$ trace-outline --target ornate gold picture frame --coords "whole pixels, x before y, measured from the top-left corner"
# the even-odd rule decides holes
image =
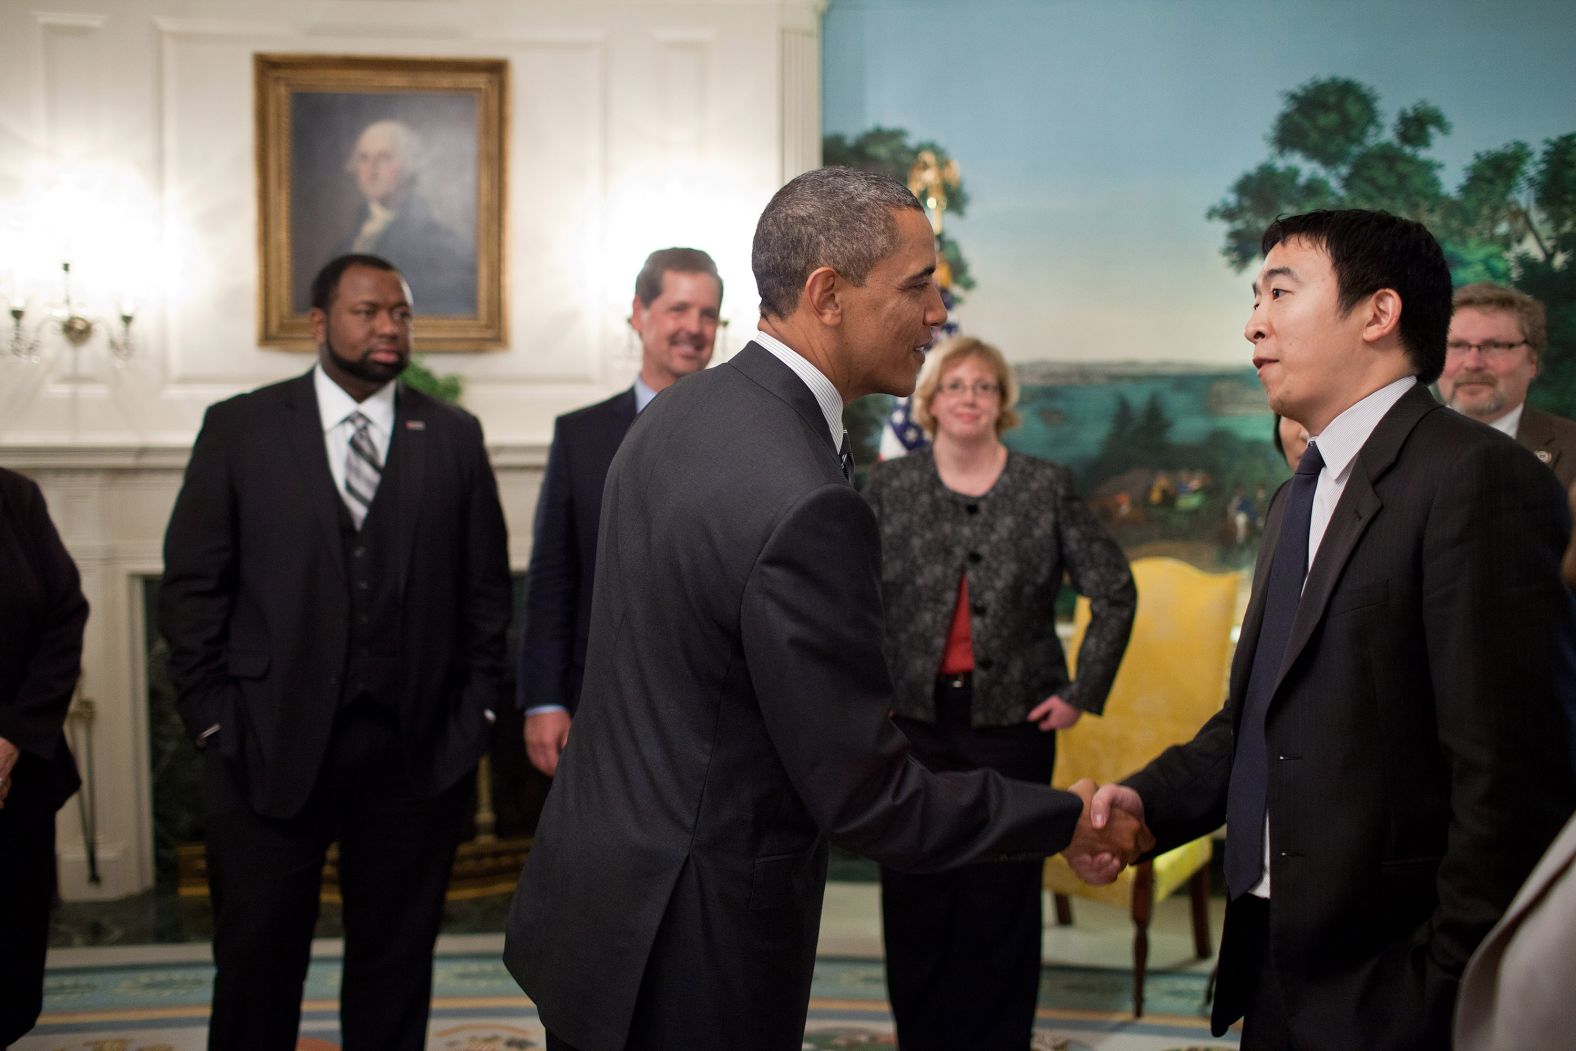
[[[260,54],[254,56],[258,214],[260,343],[295,349],[310,349],[310,282],[320,266],[339,254],[355,250],[383,256],[400,269],[411,286],[420,351],[471,351],[503,347],[505,340],[504,259],[507,62],[495,60]]]

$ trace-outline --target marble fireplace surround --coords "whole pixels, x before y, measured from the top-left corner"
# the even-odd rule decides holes
[[[51,514],[81,572],[84,590],[91,605],[78,698],[92,701],[92,766],[79,747],[77,759],[94,786],[96,833],[93,841],[100,883],[88,881],[88,849],[76,799],[70,800],[57,819],[61,896],[67,901],[111,900],[146,890],[155,884],[155,860],[149,720],[149,632],[155,629],[145,618],[145,581],[162,573],[161,551],[165,527],[179,487],[189,451],[186,446],[22,447],[0,447],[0,465],[33,477],[44,490]],[[519,446],[490,448],[511,538],[511,568],[523,573],[528,555],[531,521],[546,455],[544,446]],[[71,728],[81,738],[82,726]]]

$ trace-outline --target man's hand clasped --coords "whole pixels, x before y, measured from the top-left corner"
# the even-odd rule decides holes
[[[1083,800],[1084,808],[1071,842],[1062,854],[1077,875],[1087,883],[1098,885],[1113,882],[1122,869],[1153,849],[1155,841],[1145,823],[1142,800],[1133,789],[1115,783],[1097,787],[1093,780],[1083,779],[1071,786],[1069,790]]]

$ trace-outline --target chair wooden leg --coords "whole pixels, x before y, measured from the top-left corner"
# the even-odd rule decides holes
[[[1152,916],[1154,875],[1152,862],[1146,861],[1136,867],[1132,901],[1132,917],[1135,929],[1133,953],[1134,963],[1134,1019],[1142,1017],[1144,996],[1143,994],[1148,954],[1148,927]]]
[[[1189,888],[1196,958],[1201,959],[1209,957],[1212,953],[1212,945],[1209,927],[1209,870],[1207,865],[1198,870],[1189,880]]]
[[[1059,893],[1053,893],[1054,908],[1056,924],[1063,927],[1072,925],[1072,914],[1069,896]]]

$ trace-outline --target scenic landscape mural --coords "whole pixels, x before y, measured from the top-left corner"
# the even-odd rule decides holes
[[[945,205],[939,241],[954,326],[999,346],[1020,371],[1024,424],[1005,438],[1010,446],[1072,467],[1085,496],[1132,554],[1171,554],[1210,568],[1250,564],[1266,499],[1290,473],[1270,444],[1272,421],[1243,337],[1260,234],[1277,215],[1324,207],[1378,208],[1421,219],[1441,238],[1457,284],[1486,279],[1514,285],[1546,302],[1550,340],[1529,400],[1557,414],[1576,417],[1576,263],[1576,69],[1567,60],[1576,35],[1560,3],[1536,0],[1493,12],[1404,0],[1378,9],[1350,0],[1307,6],[1224,0],[1209,5],[1138,0],[1044,4],[983,0],[975,17],[957,20],[940,0],[833,0],[826,17],[824,159],[889,172]],[[863,463],[875,457],[892,401],[876,397],[847,414]],[[937,20],[947,23],[944,63],[911,61],[933,43]]]

